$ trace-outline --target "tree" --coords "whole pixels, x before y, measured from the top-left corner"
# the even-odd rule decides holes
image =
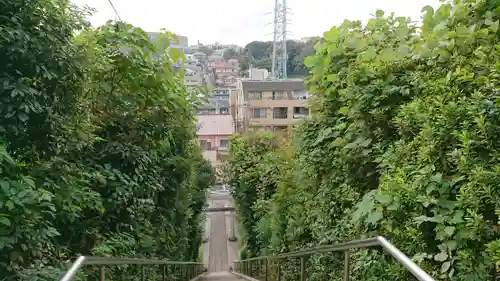
[[[202,209],[205,203],[205,191],[215,180],[209,163],[203,159],[195,137],[194,116],[199,99],[184,86],[182,73],[172,69],[182,54],[167,47],[173,35],[169,33],[161,34],[154,44],[143,30],[122,22],[110,22],[96,29],[84,24],[82,11],[70,5],[64,0],[29,0],[22,3],[0,1],[0,57],[5,63],[1,64],[0,83],[2,90],[0,109],[0,228],[0,279],[8,281],[29,280],[53,280],[59,278],[65,262],[79,255],[146,257],[179,260],[197,260],[201,237]],[[137,276],[137,268],[110,268],[106,275],[113,279],[121,279],[125,276]],[[94,271],[82,271],[77,278],[97,278]],[[146,269],[146,275],[158,277],[155,269]]]
[[[305,43],[300,41],[290,40],[287,41],[287,71],[290,76],[303,75],[307,74],[307,70],[304,64],[304,61],[307,56],[314,54],[314,46],[319,40],[319,38],[312,38]],[[243,70],[248,69],[242,66],[250,65],[254,65],[254,67],[265,68],[271,71],[272,65],[272,57],[273,43],[270,41],[266,42],[254,41],[246,45],[245,49],[247,53],[246,58],[246,62],[240,64]]]
[[[230,48],[229,48],[225,50],[223,56],[224,60],[234,59],[238,59],[239,55],[234,49]]]
[[[83,12],[64,2],[60,3],[41,0],[31,0],[24,2],[13,2],[1,1],[0,6],[2,16],[0,20],[1,31],[0,46],[2,46],[0,72],[0,79],[2,83],[2,94],[0,98],[0,136],[5,142],[10,152],[23,161],[25,157],[46,158],[56,155],[61,148],[57,136],[63,134],[69,137],[75,129],[74,125],[81,112],[78,103],[83,93],[82,86],[81,51],[70,43],[72,32],[83,27]],[[59,3],[68,13],[63,17],[59,16]],[[33,13],[40,8],[44,13]],[[73,138],[75,146],[80,141]],[[46,21],[51,21],[51,24],[42,24]]]
[[[500,254],[498,174],[500,141],[492,137],[500,133],[498,94],[500,83],[496,62],[500,53],[495,50],[499,41],[500,1],[463,1],[444,3],[436,11],[428,6],[423,8],[423,25],[418,27],[408,19],[393,15],[385,16],[381,10],[364,26],[358,21],[346,21],[326,32],[314,55],[304,61],[310,72],[307,82],[308,89],[314,98],[310,102],[314,117],[295,127],[291,145],[264,146],[261,139],[243,138],[230,147],[230,168],[239,210],[242,214],[247,256],[298,250],[317,245],[338,243],[369,236],[384,235],[438,280],[493,280],[500,270]],[[357,280],[409,280],[411,275],[388,256],[372,250],[352,251],[356,258],[351,260],[351,276]],[[333,280],[341,279],[342,273],[336,264],[343,262],[338,256],[318,254],[306,261],[311,270],[307,277],[313,280],[327,277]],[[297,261],[280,261],[283,279],[295,280]]]

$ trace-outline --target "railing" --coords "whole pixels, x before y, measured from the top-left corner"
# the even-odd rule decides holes
[[[383,237],[380,236],[363,240],[359,240],[333,245],[326,245],[299,251],[271,256],[262,256],[238,261],[234,261],[233,267],[236,273],[245,276],[267,281],[271,281],[270,262],[277,268],[273,275],[276,281],[281,281],[282,272],[281,267],[284,259],[293,258],[300,258],[300,270],[299,281],[306,281],[306,274],[305,265],[308,257],[313,254],[323,253],[340,252],[344,252],[343,267],[343,281],[350,281],[350,250],[380,246],[385,250],[409,271],[415,277],[421,281],[436,281],[424,271],[403,253],[387,240]]]
[[[191,280],[204,272],[203,264],[192,262],[183,262],[164,260],[136,259],[128,258],[110,258],[100,257],[80,256],[71,266],[60,281],[69,281],[73,280],[84,266],[99,266],[98,277],[99,275],[99,281],[106,281],[106,269],[112,266],[118,267],[120,271],[120,267],[127,266],[129,270],[131,265],[133,267],[132,273],[130,270],[125,273],[129,278],[131,274],[138,276],[132,280],[137,280],[144,281],[149,280],[174,281],[186,281]],[[118,280],[125,280],[123,277]],[[117,281],[117,278],[112,279]]]
[[[293,119],[302,119],[307,120],[309,118],[309,114],[293,114]]]

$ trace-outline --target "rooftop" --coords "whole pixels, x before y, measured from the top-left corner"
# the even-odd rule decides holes
[[[214,68],[227,68],[236,69],[237,67],[228,63],[224,61],[219,60],[214,62]]]
[[[233,132],[233,119],[231,115],[197,115],[197,121],[198,119],[197,125],[199,129],[197,135],[231,135]]]
[[[299,91],[305,89],[304,81],[301,79],[265,80],[241,80],[243,91],[264,91],[268,90],[287,91]]]

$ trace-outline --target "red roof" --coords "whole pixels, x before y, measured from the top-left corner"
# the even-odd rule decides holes
[[[214,68],[231,68],[233,69],[237,67],[231,65],[224,61],[215,61],[214,64]]]

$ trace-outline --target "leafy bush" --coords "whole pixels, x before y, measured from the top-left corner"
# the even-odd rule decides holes
[[[259,243],[248,243],[250,256],[269,251],[274,253],[377,235],[385,236],[418,262],[431,275],[444,280],[492,280],[499,270],[498,240],[498,216],[500,212],[499,171],[499,107],[499,70],[498,61],[500,1],[463,1],[443,4],[435,11],[430,7],[423,7],[423,26],[417,27],[407,18],[385,16],[381,10],[364,26],[359,22],[347,21],[325,33],[322,43],[316,45],[316,55],[305,60],[312,73],[308,81],[314,119],[297,126],[291,146],[268,150],[257,158],[269,160],[252,162],[252,148],[231,146],[231,166],[239,167],[238,161],[251,161],[244,175],[232,174],[238,195],[241,183],[248,183],[246,194],[260,189],[265,178],[254,172],[273,171],[272,179],[264,184],[272,195],[267,195],[267,212],[252,217],[257,221],[245,228],[249,234],[259,224]],[[386,255],[369,249],[352,253],[352,280],[408,280],[409,274]],[[327,272],[332,280],[341,279],[339,256],[310,257],[310,280],[320,280]],[[242,197],[238,202],[250,202],[251,206],[239,207],[241,212],[260,209],[259,201]],[[283,277],[292,277],[292,268],[286,267]],[[244,181],[254,177],[262,180]],[[235,155],[248,156],[242,160]]]
[[[205,191],[215,180],[209,163],[203,159],[195,138],[194,115],[198,99],[184,87],[182,72],[173,72],[172,67],[181,55],[167,46],[172,34],[164,33],[157,42],[151,42],[143,30],[121,22],[110,22],[96,29],[90,28],[83,19],[86,11],[72,6],[63,0],[29,0],[25,1],[0,1],[0,138],[4,145],[0,150],[0,280],[52,280],[62,272],[61,264],[81,254],[89,255],[164,258],[175,260],[196,260],[201,242],[202,209],[205,203]],[[119,278],[128,272],[115,270],[109,278]]]

